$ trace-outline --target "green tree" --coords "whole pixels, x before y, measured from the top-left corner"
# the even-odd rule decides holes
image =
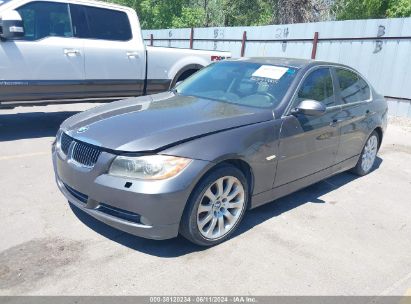
[[[390,1],[386,16],[391,18],[394,17],[407,17],[411,16],[411,0],[400,0],[396,1]]]
[[[189,1],[187,0],[174,0],[170,1],[154,0],[142,0],[140,4],[140,12],[137,13],[140,15],[140,21],[142,25],[142,28],[149,28],[153,29],[164,28],[168,28],[172,27],[173,23],[173,19],[177,16],[181,16],[183,7],[188,5]]]
[[[224,22],[224,26],[241,26],[260,25],[264,25],[268,24],[272,21],[272,17],[273,11],[269,1],[263,0],[227,0],[222,3],[223,4],[222,9],[225,13]]]
[[[205,15],[205,11],[202,8],[198,7],[182,7],[181,15],[179,16],[174,16],[172,19],[172,27],[175,28],[196,27],[200,27],[204,26]]]
[[[227,26],[244,26],[274,24],[299,23],[335,19],[339,20],[396,17],[404,17],[411,16],[411,0],[103,0],[134,8],[137,12],[143,29],[181,28],[192,27]]]
[[[382,18],[391,17],[402,17],[411,16],[411,0],[338,0],[335,2],[334,9],[335,13],[338,20],[357,19]]]

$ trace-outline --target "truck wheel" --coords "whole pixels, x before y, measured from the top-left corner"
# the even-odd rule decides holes
[[[237,228],[243,217],[248,203],[248,183],[243,173],[238,169],[231,165],[224,165],[216,168],[209,172],[206,176],[194,189],[185,209],[180,226],[180,233],[187,239],[196,244],[203,246],[212,246],[227,240]]]
[[[186,79],[198,71],[200,69],[191,69],[184,72],[180,75],[177,75],[173,81],[172,82],[170,86],[170,88],[174,88],[177,83],[182,81]]]

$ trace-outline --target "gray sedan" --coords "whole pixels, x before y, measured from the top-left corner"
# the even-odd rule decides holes
[[[71,203],[102,222],[129,233],[152,239],[164,239],[176,237],[179,233],[196,244],[207,246],[216,244],[228,239],[240,224],[246,210],[265,204],[330,176],[350,169],[358,175],[365,175],[371,171],[387,125],[387,103],[358,72],[344,65],[315,61],[279,58],[250,58],[225,61],[209,65],[168,92],[110,103],[72,116],[62,124],[52,148],[53,161],[58,187]]]

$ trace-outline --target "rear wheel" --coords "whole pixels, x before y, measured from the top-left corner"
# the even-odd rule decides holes
[[[235,167],[230,165],[224,165],[213,170],[197,185],[192,194],[182,218],[180,231],[183,236],[192,242],[204,246],[211,246],[222,242],[229,238],[231,234],[235,231],[242,219],[248,202],[248,186],[247,181],[243,173]]]
[[[356,173],[358,175],[362,176],[368,174],[371,170],[375,162],[376,156],[378,151],[379,141],[379,137],[376,131],[373,131],[372,133],[367,140],[359,159],[356,165],[352,170],[352,172]]]
[[[170,86],[171,89],[175,87],[177,83],[183,81],[195,73],[200,69],[203,67],[198,67],[198,69],[191,69],[184,72],[180,75],[176,77],[175,78],[171,83]]]

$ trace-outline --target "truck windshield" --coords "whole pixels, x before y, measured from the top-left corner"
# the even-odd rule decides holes
[[[209,65],[177,86],[175,90],[177,94],[188,96],[193,96],[226,102],[264,108],[273,108],[277,106],[284,96],[295,77],[297,70],[292,67],[236,61],[226,61]]]

